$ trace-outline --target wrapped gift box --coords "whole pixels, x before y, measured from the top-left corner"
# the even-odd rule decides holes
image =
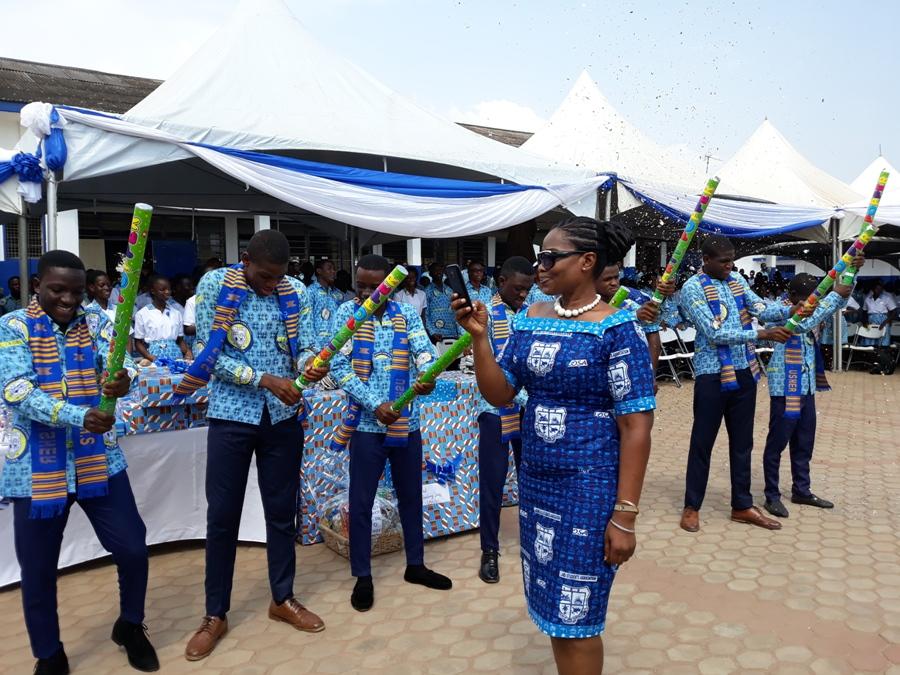
[[[138,393],[141,403],[145,408],[162,407],[168,407],[172,405],[175,395],[175,388],[183,378],[183,374],[171,372],[168,368],[151,366],[139,370],[137,376]],[[180,405],[208,404],[208,387],[202,387],[180,400]]]
[[[206,415],[206,404],[200,404],[189,406],[143,407],[140,402],[128,402],[117,409],[117,416],[121,422],[120,433],[126,435],[160,432],[207,426]]]
[[[471,404],[463,398],[449,403],[423,404],[421,410],[423,449],[423,526],[426,539],[476,529],[479,525],[477,426],[471,410]]]
[[[331,452],[330,445],[332,435],[343,418],[347,396],[342,390],[326,391],[310,389],[304,392],[308,412],[307,425],[304,436],[304,445],[298,499],[298,537],[302,544],[312,544],[322,540],[318,530],[318,522],[323,504],[349,483],[349,452]]]

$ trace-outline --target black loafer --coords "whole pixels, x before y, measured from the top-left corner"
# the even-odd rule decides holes
[[[155,650],[148,638],[146,626],[127,622],[120,618],[116,622],[113,628],[111,638],[114,643],[124,648],[127,654],[129,663],[134,669],[144,672],[154,672],[159,670],[160,666]]]
[[[479,574],[480,579],[485,583],[494,584],[499,582],[500,578],[498,558],[499,558],[499,551],[486,551],[482,553]]]
[[[766,500],[764,506],[765,509],[772,515],[781,518],[785,518],[789,517],[789,513],[781,500]]]
[[[37,660],[34,669],[34,675],[69,675],[70,672],[68,660],[63,648],[61,646],[58,651],[51,657]]]
[[[834,508],[834,504],[813,494],[805,496],[792,496],[791,499],[792,503],[811,506],[819,508],[828,509]]]
[[[360,612],[365,612],[370,610],[374,603],[374,588],[371,576],[358,578],[351,595],[351,604],[354,609]]]

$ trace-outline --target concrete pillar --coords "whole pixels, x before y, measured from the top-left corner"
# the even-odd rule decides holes
[[[372,252],[374,255],[383,256],[383,245],[381,244],[374,244],[372,247]]]
[[[496,267],[496,248],[497,240],[495,236],[489,236],[487,240],[487,267],[492,268]]]
[[[78,210],[70,210],[58,213],[56,221],[55,244],[57,249],[69,251],[79,256],[79,231]]]
[[[637,244],[635,243],[630,249],[626,255],[624,261],[624,267],[628,268],[629,267],[633,268],[636,267],[636,262]]]
[[[665,268],[668,262],[667,246],[667,242],[663,241],[660,245],[660,264],[659,262],[661,268]]]
[[[227,214],[224,216],[225,242],[225,263],[230,265],[238,262],[240,253],[239,248],[239,240],[238,231],[237,214]]]
[[[254,233],[259,232],[263,230],[267,230],[271,229],[271,223],[269,215],[253,215],[254,227]]]
[[[422,240],[419,238],[416,238],[407,240],[407,258],[406,262],[410,265],[418,267],[422,265],[422,259],[421,246]]]

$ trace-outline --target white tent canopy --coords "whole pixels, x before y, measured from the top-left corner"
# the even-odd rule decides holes
[[[681,165],[661,146],[652,141],[626,119],[605,97],[587,71],[583,71],[565,98],[545,125],[523,144],[522,150],[564,162],[606,173],[613,172],[628,179],[680,186],[702,186],[704,179],[698,170]]]
[[[841,239],[850,239],[856,236],[861,228],[873,193],[881,172],[886,169],[890,174],[878,209],[875,218],[876,223],[900,226],[900,174],[885,157],[879,156],[868,165],[851,184],[854,190],[866,198],[845,206],[846,215],[841,224]]]
[[[589,177],[593,172],[560,166],[475,134],[418,106],[315,40],[280,0],[245,0],[224,25],[160,87],[124,115],[124,120],[158,129],[184,140],[247,150],[318,150],[392,157],[457,167],[518,183],[549,185]],[[71,150],[66,170],[66,180],[102,175],[190,157],[171,145],[139,142],[131,138],[106,138],[100,143],[93,132]]]
[[[767,118],[732,157],[720,167],[718,174],[721,180],[717,193],[751,198],[787,205],[822,208],[837,208],[860,199],[861,195],[852,188],[814,165],[796,150]]]

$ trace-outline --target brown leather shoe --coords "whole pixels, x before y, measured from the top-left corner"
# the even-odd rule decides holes
[[[228,631],[227,619],[216,617],[205,616],[201,624],[186,646],[185,656],[188,661],[197,661],[206,658],[215,648],[218,642]]]
[[[778,521],[764,515],[758,507],[754,506],[750,508],[742,510],[732,510],[731,516],[731,520],[735,522],[757,526],[769,530],[778,530],[782,529],[782,524]]]
[[[680,522],[680,527],[687,532],[695,533],[699,531],[700,527],[699,515],[699,511],[689,507],[685,507]]]
[[[280,606],[273,601],[270,605],[268,615],[270,619],[287,623],[297,629],[305,632],[316,633],[323,631],[326,628],[322,619],[307,609],[298,601],[292,597],[285,600]]]

